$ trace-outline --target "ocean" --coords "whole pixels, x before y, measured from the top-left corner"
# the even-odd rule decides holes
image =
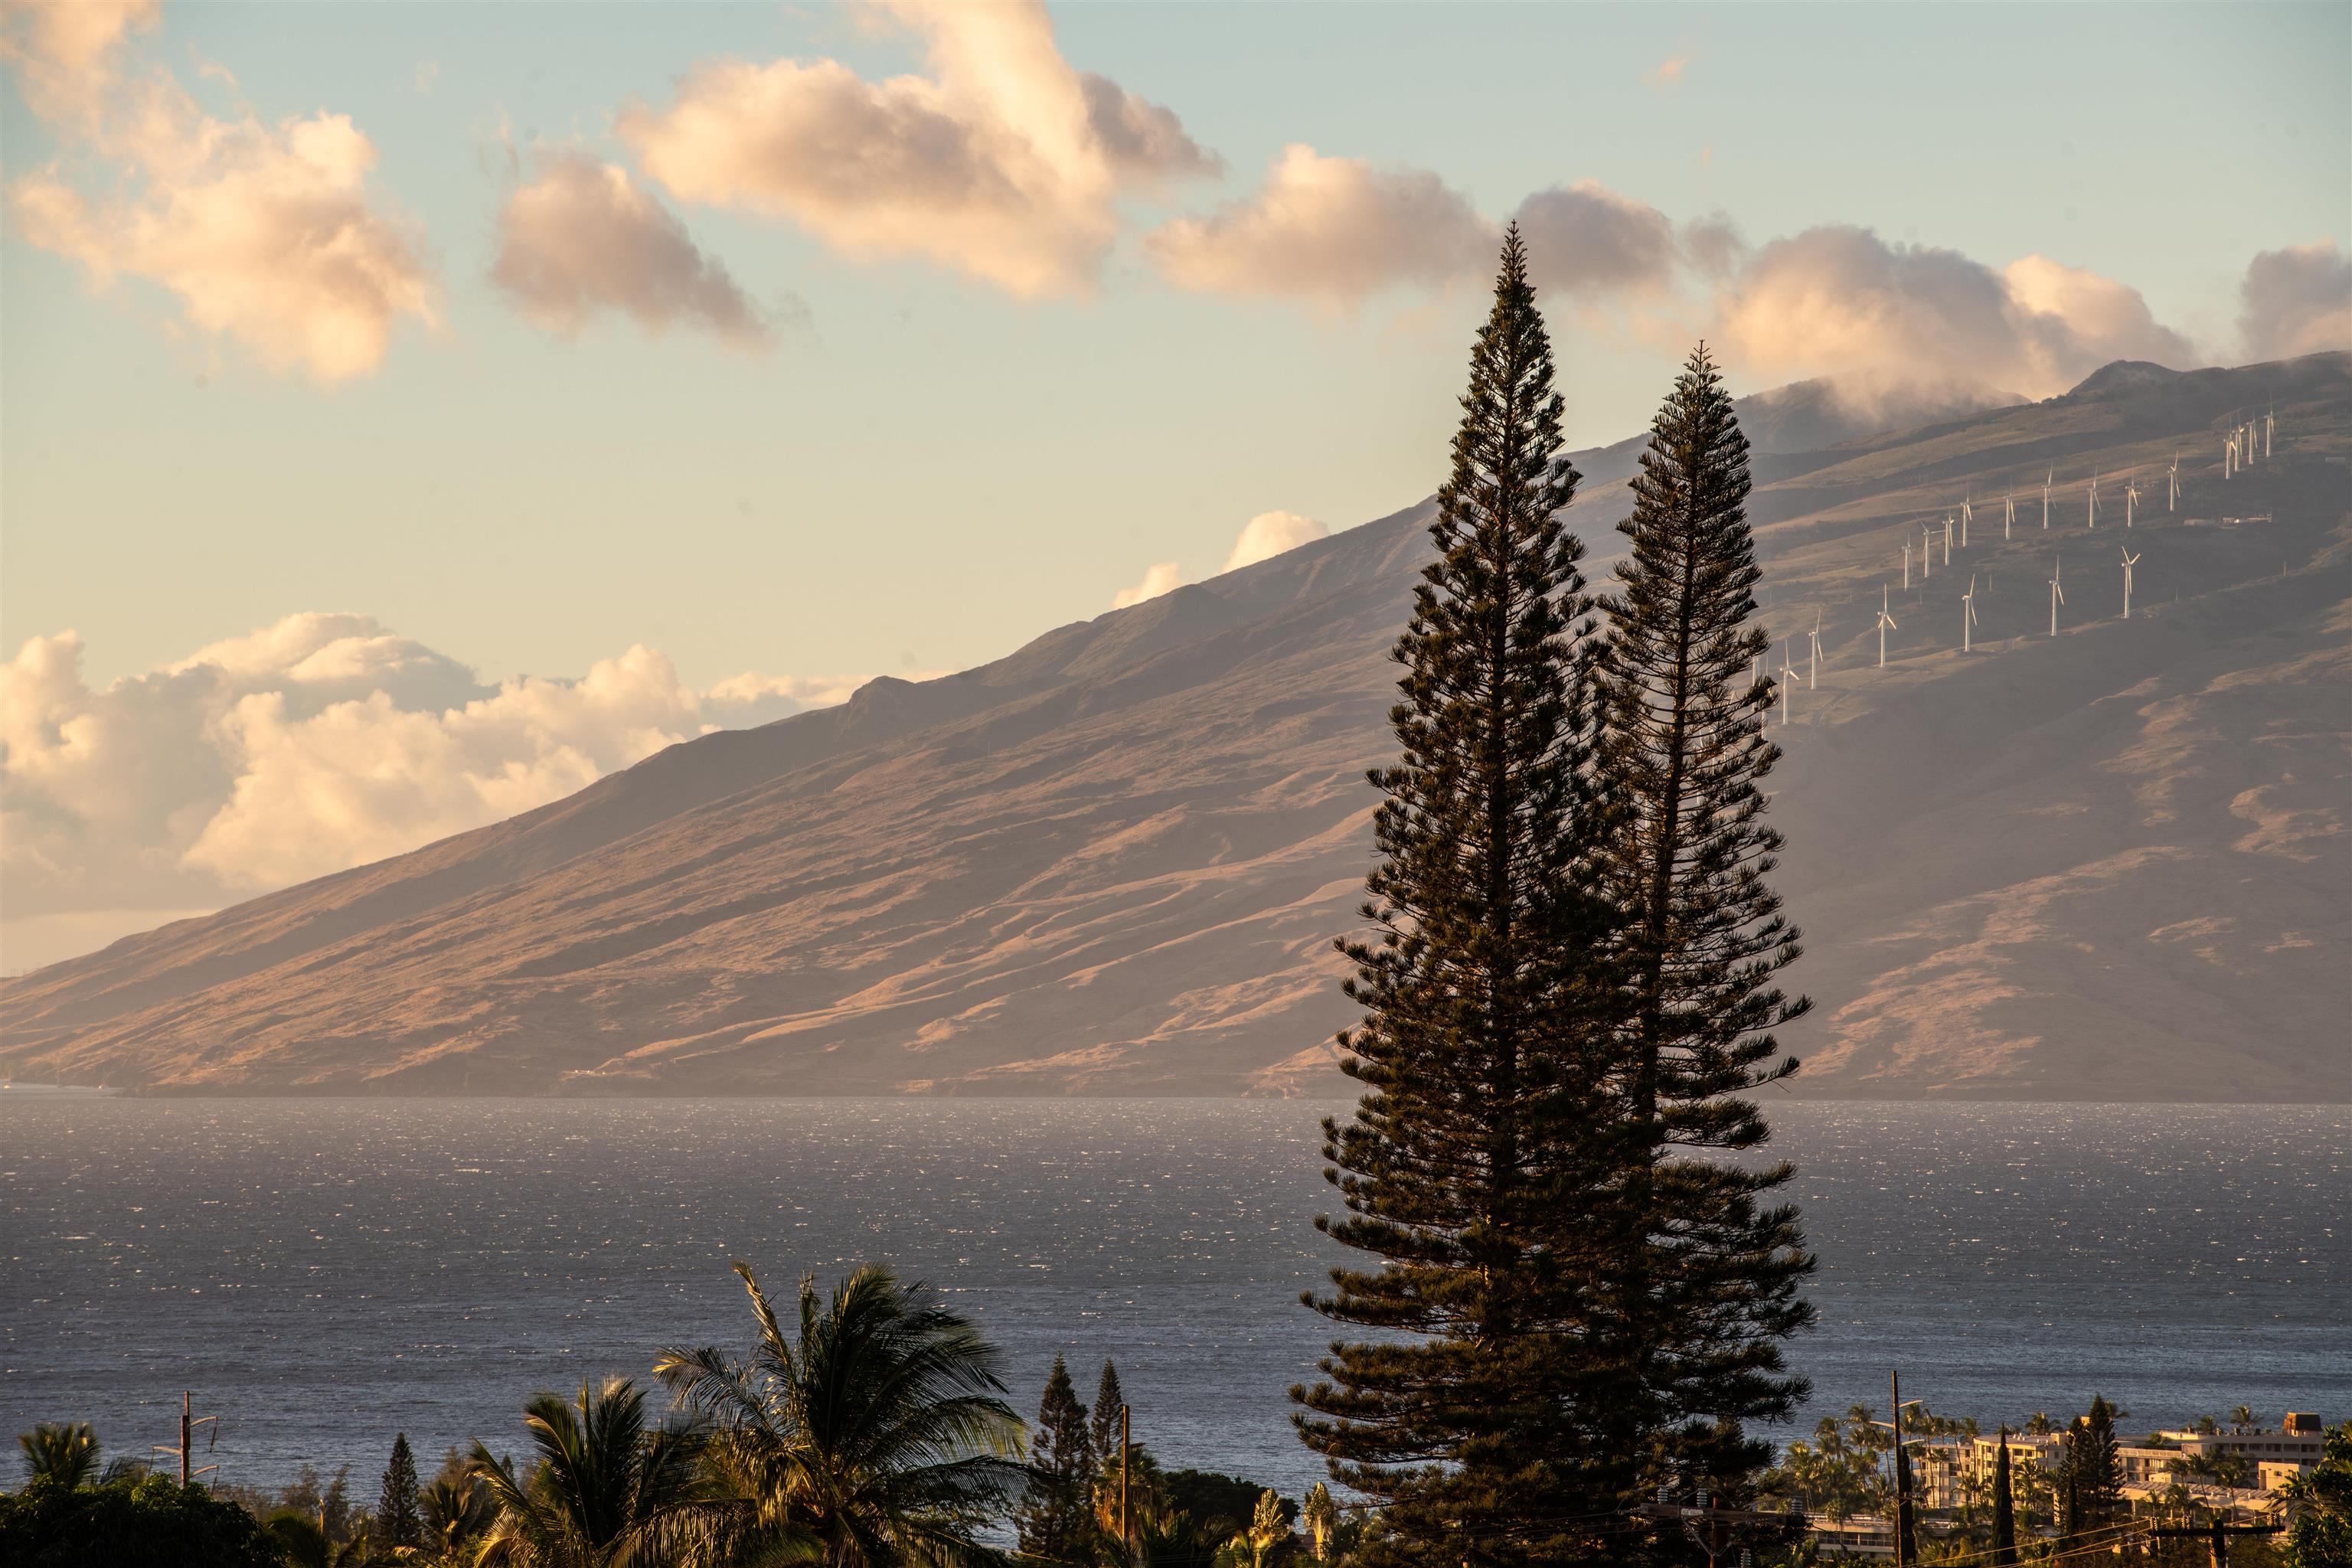
[[[173,1442],[182,1389],[219,1423],[198,1444],[224,1479],[274,1488],[304,1465],[352,1467],[354,1492],[369,1502],[395,1432],[405,1432],[427,1471],[449,1444],[519,1449],[525,1396],[647,1368],[664,1346],[749,1347],[752,1320],[729,1260],[748,1260],[774,1294],[875,1259],[938,1286],[1006,1351],[1015,1405],[1033,1413],[1052,1357],[1066,1353],[1084,1399],[1107,1356],[1118,1363],[1140,1440],[1165,1464],[1232,1471],[1296,1494],[1320,1472],[1289,1431],[1288,1386],[1307,1375],[1330,1328],[1297,1301],[1341,1254],[1311,1226],[1335,1196],[1322,1180],[1316,1125],[1338,1107],[1297,1101],[885,1100],[572,1101],[152,1100],[12,1089],[0,1097],[0,1436],[45,1420],[89,1420],[110,1455]],[[1937,1413],[2018,1422],[2035,1410],[2069,1415],[2103,1392],[2142,1430],[2248,1405],[2273,1421],[2286,1408],[2352,1416],[2352,1258],[2347,1258],[2347,1115],[2343,1108],[1783,1103],[1772,1117],[1822,1268],[1810,1288],[1820,1322],[1790,1349],[1813,1400],[1783,1439],[1859,1401],[1885,1406],[1889,1370]]]

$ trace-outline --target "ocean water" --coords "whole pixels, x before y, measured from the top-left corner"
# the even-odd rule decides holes
[[[937,1284],[1007,1350],[1016,1404],[1032,1411],[1053,1355],[1066,1352],[1085,1398],[1106,1355],[1118,1363],[1139,1438],[1167,1463],[1233,1470],[1297,1492],[1319,1472],[1289,1432],[1286,1388],[1309,1373],[1328,1328],[1297,1301],[1339,1255],[1310,1224],[1331,1203],[1316,1151],[1320,1106],[1299,1102],[946,1100],[630,1102],[153,1101],[9,1091],[0,1106],[0,1437],[46,1419],[91,1420],[111,1453],[173,1441],[181,1389],[221,1420],[205,1456],[227,1479],[275,1486],[302,1464],[351,1465],[368,1497],[396,1430],[425,1459],[478,1436],[510,1451],[529,1393],[646,1369],[665,1345],[748,1346],[751,1319],[729,1259],[746,1258],[776,1293],[873,1258]],[[2340,1108],[1789,1104],[1773,1119],[1822,1267],[1811,1290],[1821,1320],[1790,1351],[1814,1400],[1786,1436],[1858,1400],[1884,1405],[1889,1368],[1938,1412],[1999,1420],[2076,1410],[2102,1391],[2148,1426],[2236,1406],[2352,1415],[2352,1258],[2347,1258],[2347,1114]]]

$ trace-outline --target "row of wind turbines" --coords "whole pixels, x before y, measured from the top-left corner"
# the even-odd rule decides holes
[[[1959,549],[1967,551],[1974,518],[1972,492],[1943,518],[1939,535],[1933,523],[1922,522],[1916,558],[1923,584],[1932,578],[1937,547],[1940,542],[1943,564],[1949,568],[1956,531]],[[2275,430],[2275,410],[2233,426],[2225,439],[2221,470],[2225,480],[2257,459],[2270,459]],[[1973,633],[1980,623],[1977,608],[1978,577],[1972,572],[1968,591],[1958,597],[1963,654],[1973,651]],[[1798,671],[1791,659],[1789,642],[1782,639],[1779,720],[1784,727],[1790,720],[1790,696]],[[1891,586],[1882,583],[1882,602],[1876,619],[1878,668],[1886,666],[1886,633],[1900,627],[1891,612]],[[2064,600],[2062,557],[2055,559],[2049,580],[2049,637],[2056,637]],[[1804,675],[1807,690],[1816,689],[1822,657],[1822,613],[1817,608]],[[2122,618],[2130,619],[2136,567],[2143,557],[2126,546],[2121,547]],[[2133,529],[2141,498],[2135,471],[2123,475],[2124,528]],[[2177,453],[2167,469],[2167,514],[2176,514],[2183,492]],[[2095,531],[2099,513],[2099,486],[2104,475],[2095,470],[2086,489],[2085,526]],[[2050,530],[2055,469],[2048,469],[2041,494],[2041,530]],[[2017,517],[2013,488],[2003,499],[2003,540],[2012,540]],[[1906,538],[1903,545],[1902,587],[1910,591],[1915,546]],[[1759,685],[1764,679],[1763,659],[1759,656],[1750,677]]]

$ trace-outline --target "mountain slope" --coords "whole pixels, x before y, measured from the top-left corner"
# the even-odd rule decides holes
[[[1385,658],[1424,550],[1419,507],[1219,579],[1048,634],[996,664],[926,684],[877,680],[841,708],[684,744],[538,812],[26,975],[0,991],[0,1064],[19,1076],[185,1089],[431,1092],[1237,1092],[1338,1088],[1328,1036],[1349,1019],[1330,939],[1355,925],[1394,672]],[[1796,978],[1821,1004],[1797,1037],[1807,1094],[2114,1099],[2352,1098],[2336,1037],[2347,996],[2345,837],[2352,363],[2339,354],[2228,372],[2112,365],[2067,396],[1757,459],[1767,616],[1801,647],[1818,609],[1828,658],[1816,691],[1797,680],[1774,812],[1790,838],[1781,882],[1810,942]],[[1968,494],[1990,500],[1949,568],[1895,596],[1888,668],[1874,668],[1878,588],[1900,577],[1900,542]],[[1591,482],[1570,515],[1605,573],[1638,442],[1580,456]],[[2220,432],[2276,402],[2277,457],[2222,485]],[[1958,653],[1960,572],[1979,576],[1976,650]],[[2132,621],[2115,619],[2124,541],[2140,554]],[[2189,490],[2179,516],[2163,517],[2163,468],[2179,450]],[[2049,638],[2045,580],[2063,555],[2070,604]],[[2140,527],[2123,532],[2118,471],[2142,475]],[[2105,471],[2103,527],[2083,528],[2083,480]],[[2051,532],[2037,526],[2042,473],[2062,470]],[[2005,543],[1996,496],[2013,485],[2025,499]],[[1770,421],[1767,428],[1824,434],[1818,411]]]

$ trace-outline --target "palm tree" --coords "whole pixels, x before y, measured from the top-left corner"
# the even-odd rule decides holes
[[[705,1491],[699,1483],[698,1435],[683,1425],[648,1426],[643,1392],[629,1379],[614,1379],[599,1389],[584,1383],[575,1405],[549,1392],[535,1395],[525,1405],[525,1426],[541,1462],[522,1479],[477,1441],[471,1462],[497,1514],[477,1560],[481,1568],[646,1568],[670,1556],[698,1533]]]
[[[2241,1405],[2232,1410],[2230,1419],[2234,1430],[2241,1434],[2248,1433],[2258,1427],[2257,1415],[2248,1405]]]
[[[419,1506],[430,1542],[446,1559],[456,1560],[466,1542],[488,1527],[497,1511],[479,1476],[469,1474],[462,1478],[444,1476],[425,1486],[419,1493]]]
[[[738,1261],[760,1331],[751,1362],[735,1363],[713,1349],[665,1351],[655,1368],[679,1403],[709,1423],[709,1464],[732,1493],[734,1542],[774,1561],[814,1560],[832,1568],[934,1568],[991,1560],[977,1534],[1009,1501],[1028,1473],[1020,1461],[1024,1424],[1004,1399],[1001,1354],[961,1316],[933,1300],[922,1284],[902,1286],[889,1269],[873,1264],[858,1269],[822,1298],[812,1274],[800,1286],[797,1342],[788,1337],[751,1268]]]
[[[28,1481],[52,1481],[70,1489],[86,1483],[97,1468],[100,1447],[89,1424],[44,1423],[18,1437],[28,1468]]]
[[[265,1532],[275,1540],[289,1568],[357,1568],[370,1560],[367,1534],[363,1528],[343,1543],[334,1543],[317,1522],[299,1510],[286,1510],[272,1516],[264,1525]]]

